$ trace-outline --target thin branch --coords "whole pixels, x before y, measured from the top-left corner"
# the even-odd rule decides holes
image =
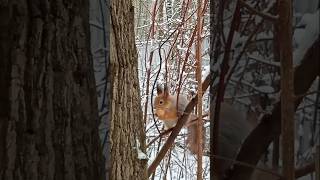
[[[242,6],[249,10],[252,13],[262,17],[263,18],[270,21],[277,21],[278,19],[278,17],[276,16],[271,15],[263,12],[259,11],[252,7],[242,0],[239,0],[241,5]]]
[[[197,110],[197,117],[198,115],[196,135],[198,140],[197,149],[197,180],[202,180],[203,168],[202,169],[203,159],[203,150],[202,146],[203,142],[203,132],[202,111],[202,98],[203,92],[201,84],[202,72],[201,68],[202,66],[201,50],[202,48],[202,38],[201,38],[203,27],[203,16],[201,12],[202,2],[202,0],[198,0],[197,22],[197,33],[196,54],[195,56],[196,60],[196,78],[198,86],[198,92],[197,97],[198,95]]]
[[[299,95],[295,95],[295,99],[303,98],[303,97],[314,94],[317,94],[315,93],[320,94],[320,91],[318,90],[314,90],[316,91],[313,91],[305,93]]]
[[[169,128],[171,129],[168,129],[162,132],[156,137],[153,139],[147,144],[147,148],[152,144],[158,139],[164,136],[165,135],[170,133],[173,129],[174,128]]]
[[[267,61],[263,59],[261,59],[255,56],[249,54],[247,55],[250,60],[259,61],[257,62],[263,63],[270,66],[280,67],[280,62]]]
[[[235,31],[239,30],[239,26],[241,21],[240,10],[240,6],[239,1],[237,1],[230,29],[228,36],[227,42],[224,55],[223,60],[221,67],[221,71],[219,79],[219,83],[218,88],[216,102],[214,117],[210,117],[213,118],[213,132],[211,133],[211,137],[213,140],[213,144],[210,144],[210,152],[212,152],[212,156],[210,156],[210,163],[215,165],[213,167],[213,172],[217,172],[216,176],[219,180],[219,166],[218,161],[213,156],[219,154],[219,136],[220,114],[220,110],[222,101],[223,101],[225,89],[225,76],[227,75],[229,68],[229,63],[231,48],[232,43]]]
[[[315,171],[315,162],[312,162],[308,164],[301,167],[297,169],[295,169],[294,175],[295,173],[295,178],[297,179],[301,177],[306,176],[306,175],[311,173]],[[279,178],[275,180],[286,180],[282,177]]]

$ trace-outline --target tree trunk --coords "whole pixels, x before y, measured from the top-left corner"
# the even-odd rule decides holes
[[[281,75],[281,132],[282,142],[281,140],[283,168],[282,174],[286,180],[295,180],[294,168],[295,170],[294,140],[295,136],[294,129],[294,97],[293,72],[292,37],[292,4],[291,0],[278,0],[279,28],[282,31],[279,31],[279,43],[278,41],[280,51]]]
[[[96,95],[92,61],[89,52],[89,23],[88,19],[89,1],[78,1],[74,0],[64,1],[57,0],[45,1],[32,1],[18,0],[6,1],[0,0],[0,131],[0,180],[35,180],[39,179],[58,180],[82,180],[93,179],[104,180],[104,164],[98,132],[98,124],[97,99]]]
[[[110,62],[111,88],[110,131],[109,135],[111,154],[110,179],[137,180],[147,179],[146,168],[146,161],[143,157],[139,157],[143,151],[145,153],[145,137],[144,124],[140,102],[138,75],[138,58],[135,45],[134,26],[134,8],[131,1],[125,0],[117,0],[111,2],[111,14],[110,55]],[[136,153],[140,150],[142,151],[140,154]]]

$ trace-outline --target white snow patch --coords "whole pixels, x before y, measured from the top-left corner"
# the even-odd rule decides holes
[[[267,93],[273,93],[275,91],[273,87],[269,86],[259,86],[261,87],[257,87],[257,88],[260,92]]]
[[[295,66],[300,64],[302,59],[304,55],[308,49],[313,43],[319,34],[319,11],[318,9],[315,13],[311,14],[305,14],[297,25],[300,26],[305,26],[305,28],[303,29],[296,29],[293,36],[294,40],[297,45],[297,49],[294,51],[293,56],[293,61]]]

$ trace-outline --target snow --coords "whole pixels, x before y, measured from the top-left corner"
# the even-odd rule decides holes
[[[188,48],[184,48],[180,46],[182,45],[178,44],[177,47],[177,49],[183,51],[183,52],[187,52],[188,50]]]
[[[319,35],[319,11],[318,9],[315,13],[311,14],[308,13],[302,16],[302,18],[298,24],[297,23],[298,28],[300,26],[305,26],[305,28],[304,29],[300,28],[296,29],[293,36],[296,46],[297,44],[297,49],[294,51],[293,56],[293,61],[295,66],[299,65],[304,55],[308,49]]]
[[[295,0],[294,6],[296,14],[297,13],[303,14],[308,13],[312,13],[316,11],[319,6],[319,0],[308,0],[306,4],[306,0]]]
[[[235,31],[233,40],[232,42],[231,49],[240,48],[238,49],[242,50],[244,45],[247,40],[247,37],[245,36],[241,36],[240,33],[236,32]]]
[[[136,139],[136,145],[135,149],[137,149],[138,159],[143,160],[147,160],[148,159],[147,155],[143,152],[142,151],[140,148],[140,143],[138,139]]]
[[[260,86],[256,88],[258,89],[258,90],[263,93],[274,93],[274,91],[275,91],[273,87],[269,86]]]
[[[201,69],[203,69],[202,74],[202,81],[204,81],[204,80],[210,73],[210,65],[206,65],[208,66],[205,66]]]

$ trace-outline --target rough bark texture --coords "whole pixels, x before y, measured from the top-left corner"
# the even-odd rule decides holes
[[[145,152],[145,137],[144,124],[141,111],[138,76],[138,58],[135,45],[134,26],[134,8],[131,1],[125,0],[117,0],[111,2],[111,16],[110,53],[111,94],[111,102],[110,117],[111,123],[109,136],[111,153],[111,162],[110,179],[137,180],[147,179],[146,172],[146,161],[144,160],[138,159],[137,148],[139,142],[140,146],[138,148]]]
[[[32,1],[20,0],[0,0],[0,131],[0,180],[35,180],[39,179],[50,180],[71,180],[104,179],[104,165],[98,133],[98,118],[94,76],[92,63],[89,53],[89,25],[88,21],[89,1],[84,0],[80,1],[74,0],[65,1],[57,0]]]

